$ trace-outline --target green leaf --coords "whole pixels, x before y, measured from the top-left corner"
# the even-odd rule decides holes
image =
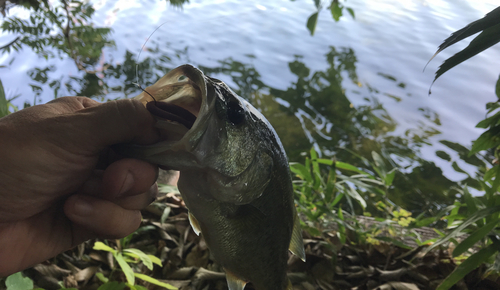
[[[125,260],[121,253],[117,253],[113,255],[124,273],[128,283],[132,285],[136,284],[135,283],[135,280],[134,273],[130,266]]]
[[[105,283],[109,282],[109,279],[106,277],[105,277],[103,273],[99,272],[94,275],[102,282]]]
[[[436,218],[434,217],[427,217],[429,218],[425,218],[415,221],[415,226],[418,227],[423,227],[427,226],[436,221]]]
[[[348,12],[349,12],[353,19],[355,19],[355,14],[353,9],[351,8],[346,8]]]
[[[314,0],[315,6],[319,11],[321,8],[321,0]]]
[[[482,134],[481,134],[479,138],[473,142],[473,145],[471,150],[467,156],[471,156],[476,153],[483,150],[488,150],[488,149],[496,147],[500,145],[500,126],[496,126],[492,128],[491,128]]]
[[[437,241],[437,242],[427,248],[423,253],[426,254],[438,246],[443,244],[453,238],[455,238],[463,233],[463,230],[477,221],[494,213],[500,211],[500,206],[492,206],[494,207],[489,207],[479,211],[475,213],[467,219],[450,233]]]
[[[167,206],[166,206],[164,210],[160,219],[161,224],[163,224],[166,220],[170,214],[171,210],[171,207]]]
[[[351,196],[354,199],[361,205],[363,209],[366,208],[367,205],[366,202],[357,191],[350,187],[348,187],[346,191],[347,195]]]
[[[386,172],[386,168],[384,160],[382,158],[377,152],[373,151],[372,150],[371,154],[377,168],[379,168],[381,172],[385,173]]]
[[[343,7],[337,1],[333,1],[330,7],[330,10],[333,18],[337,23],[342,15],[342,9]]]
[[[322,234],[322,232],[316,228],[305,225],[306,226],[302,226],[303,229],[307,231],[310,235],[317,237],[321,236]]]
[[[294,173],[300,178],[308,182],[311,182],[312,184],[313,180],[312,177],[308,169],[303,165],[299,163],[290,163],[290,170]]]
[[[385,177],[384,182],[385,180],[385,185],[387,186],[391,186],[395,176],[396,170],[394,169],[390,171]]]
[[[488,169],[484,175],[484,181],[490,181],[494,178],[493,177],[497,176],[497,174],[499,167],[500,166],[496,165],[489,169]]]
[[[340,224],[338,224],[338,234],[341,244],[345,244],[346,242],[347,235],[346,234],[346,230],[344,226]],[[344,220],[343,212],[341,206],[342,205],[339,205],[338,210],[338,217],[342,220]]]
[[[493,115],[479,122],[476,126],[476,128],[482,128],[486,129],[486,128],[495,126],[499,124],[500,122],[500,112],[498,112]]]
[[[440,52],[450,46],[460,41],[481,31],[500,23],[500,7],[498,7],[488,13],[482,18],[473,22],[469,23],[468,25],[457,31],[456,31],[442,43],[439,47],[438,51],[436,54]]]
[[[155,285],[169,289],[177,290],[178,288],[175,287],[169,284],[159,281],[156,279],[143,274],[135,273],[134,272],[135,277]]]
[[[32,290],[34,286],[33,282],[30,278],[22,276],[22,272],[18,272],[16,273],[11,275],[6,278],[5,283],[7,290]]]
[[[444,40],[444,41],[439,47],[437,52],[433,55],[429,61],[430,62],[435,56],[448,47],[466,38],[486,29],[500,23],[500,7],[498,7],[486,14],[483,18],[468,24],[468,25],[459,30],[454,32],[451,36]]]
[[[93,249],[96,250],[100,250],[110,252],[113,254],[116,254],[116,250],[115,250],[101,242],[98,241],[94,243]]]
[[[315,12],[309,17],[307,21],[307,25],[306,25],[310,32],[311,36],[314,35],[314,34],[318,19],[318,16],[319,12]]]
[[[149,256],[145,254],[145,253],[138,249],[132,248],[128,249],[123,250],[123,254],[126,255],[136,258],[139,258],[149,270],[153,270],[153,264]]]
[[[159,193],[166,193],[164,194],[175,192],[175,193],[179,193],[179,191],[177,187],[175,186],[164,184],[158,184],[158,189]]]
[[[161,262],[160,258],[157,257],[153,255],[149,255],[147,256],[151,259],[152,263],[157,265],[161,267],[162,266],[162,262]]]
[[[352,171],[369,176],[369,174],[365,172],[350,164],[338,161],[335,162],[336,168]]]
[[[6,99],[5,92],[2,83],[0,79],[0,118],[1,118],[9,114],[8,107],[9,109],[9,105]]]
[[[330,159],[324,159],[320,158],[316,160],[318,163],[323,164],[330,166],[333,165],[334,161]]]
[[[500,104],[497,102],[489,102],[486,104],[486,108],[488,112],[489,113],[490,113],[495,110],[499,108],[500,108]]]
[[[332,165],[330,168],[327,179],[326,184],[326,188],[324,189],[325,199],[328,203],[332,198],[336,191],[336,186],[335,186],[337,179],[336,168],[335,163],[332,163]]]
[[[436,238],[432,238],[434,239],[429,239],[422,242],[418,242],[417,240],[417,244],[420,246],[423,245],[427,245],[433,243],[438,239]]]
[[[467,250],[471,248],[479,241],[488,235],[488,234],[498,223],[498,215],[495,215],[493,219],[488,223],[471,234],[456,247],[453,252],[453,256],[456,257],[467,251]]]
[[[467,47],[451,57],[444,61],[436,72],[434,82],[443,74],[450,69],[459,64],[481,52],[494,45],[500,42],[500,23],[486,29],[471,41],[471,42]],[[500,11],[500,7],[496,10]],[[500,16],[497,18],[500,19]]]
[[[311,148],[310,151],[310,155],[312,160],[314,160],[318,159],[318,155],[315,149],[313,148]]]
[[[497,170],[497,175],[496,173],[495,179],[492,184],[492,187],[493,191],[498,191],[498,188],[500,184],[500,170]]]
[[[112,281],[113,282],[108,282],[100,286],[97,290],[121,290],[125,289],[126,285],[126,284],[122,282]]]
[[[473,197],[468,190],[468,188],[466,187],[464,187],[463,192],[465,202],[467,206],[467,209],[468,215],[471,215],[478,211],[477,205],[476,202],[476,198]]]
[[[318,190],[321,184],[321,173],[319,165],[318,161],[317,163],[318,156],[313,147],[310,151],[312,166],[312,172],[314,176],[314,189],[317,190]]]
[[[343,193],[339,193],[332,202],[329,206],[332,207],[336,205],[344,196],[344,194]]]
[[[497,98],[499,98],[500,100],[500,74],[499,77],[496,83],[496,87],[495,92],[497,96]]]
[[[479,267],[482,263],[486,262],[489,258],[497,253],[499,249],[495,244],[492,244],[487,247],[480,250],[476,253],[472,255],[463,262],[440,284],[436,290],[445,290],[449,289],[464,277],[470,272],[475,269]]]

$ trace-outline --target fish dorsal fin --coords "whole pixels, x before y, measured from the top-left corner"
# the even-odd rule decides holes
[[[226,270],[226,278],[229,290],[242,290],[246,287],[245,286],[247,283],[230,272]]]
[[[188,216],[190,224],[192,228],[195,233],[195,234],[199,236],[201,232],[201,229],[198,221],[191,212],[188,212]]]
[[[292,235],[289,247],[290,252],[297,256],[303,261],[305,262],[306,259],[303,241],[301,228],[300,223],[300,219],[295,211],[294,219],[294,223]]]

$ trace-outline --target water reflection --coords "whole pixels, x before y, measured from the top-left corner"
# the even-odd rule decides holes
[[[398,204],[415,212],[422,212],[422,208],[430,215],[454,199],[458,191],[452,189],[459,184],[448,180],[435,164],[421,159],[419,149],[424,145],[429,143],[429,137],[440,133],[436,128],[419,123],[413,128],[406,130],[402,136],[395,134],[398,124],[392,119],[390,114],[374,95],[379,93],[375,88],[371,87],[367,96],[360,92],[348,94],[344,84],[348,81],[358,86],[364,86],[357,80],[355,52],[351,49],[331,47],[324,60],[329,65],[324,71],[312,71],[299,55],[289,65],[289,69],[297,78],[285,89],[280,90],[262,80],[260,74],[251,63],[244,63],[230,58],[219,61],[217,66],[209,67],[199,66],[206,74],[229,81],[236,92],[246,98],[266,116],[277,130],[291,161],[301,161],[304,153],[313,146],[326,157],[330,157],[364,167],[370,166],[351,153],[351,151],[370,160],[372,151],[378,152],[392,167],[403,168],[391,189],[389,197]],[[130,97],[140,93],[135,85],[137,67],[138,78],[143,81],[144,87],[154,82],[173,67],[171,58],[187,58],[187,50],[178,50],[175,56],[164,55],[159,51],[153,52],[153,56],[136,63],[136,55],[127,51],[123,63],[109,66],[99,74],[86,72],[80,77],[70,77],[56,85],[58,80],[50,80],[51,67],[33,69],[30,75],[41,92],[47,94],[47,84],[53,91],[53,96],[61,96],[61,86],[65,88],[70,95],[81,95],[102,100],[112,95]],[[423,116],[429,119],[439,126],[439,116],[429,108],[421,110]],[[469,163],[476,166],[483,164],[480,159],[468,158]],[[443,143],[454,150],[464,149],[443,141]],[[349,98],[356,98],[356,106]],[[462,152],[461,156],[466,159],[466,153]]]
[[[450,181],[434,163],[421,159],[420,148],[430,144],[430,138],[439,134],[440,118],[431,108],[423,107],[418,110],[431,124],[420,122],[402,132],[398,132],[398,124],[378,98],[384,95],[400,103],[404,97],[382,92],[376,86],[359,82],[356,68],[357,60],[355,51],[349,47],[331,47],[324,57],[325,68],[321,70],[312,70],[302,56],[298,55],[287,65],[294,78],[285,89],[279,88],[263,79],[252,63],[252,56],[248,56],[248,62],[227,58],[210,67],[198,66],[207,74],[228,82],[237,93],[246,98],[264,114],[274,126],[284,145],[291,161],[301,161],[305,152],[314,147],[325,156],[368,168],[355,154],[371,159],[371,151],[378,152],[390,166],[401,169],[388,193],[390,199],[407,209],[420,213],[433,214],[442,207],[451,203],[459,192],[456,188],[466,183],[472,186],[479,186],[473,177],[466,174],[461,181]],[[58,75],[54,65],[43,67],[35,66],[28,71],[34,96],[33,104],[39,102],[40,95],[58,97],[69,95],[80,95],[102,100],[136,96],[140,90],[133,84],[138,81],[145,87],[154,82],[182,61],[189,60],[188,47],[179,48],[168,43],[149,43],[149,57],[137,61],[137,56],[127,50],[123,56],[106,56],[106,48],[114,44],[109,29],[92,27],[91,23],[92,9],[83,5],[73,7],[65,6],[61,13],[51,17],[46,10],[34,14],[34,20],[4,22],[4,30],[18,32],[23,36],[4,50],[17,50],[24,44],[45,58],[55,58],[63,55],[70,58],[75,67],[75,75]],[[489,160],[491,156],[480,158],[476,156],[468,157],[468,149],[460,144],[442,140],[443,145],[457,153],[458,158],[473,167],[480,176],[485,168],[484,160]],[[384,72],[379,71],[378,75],[392,82],[395,88],[406,89],[406,82]],[[456,172],[465,172],[451,156],[443,151],[436,151],[437,156],[451,163]],[[46,26],[55,24],[58,29],[54,38],[48,41],[49,32],[35,28],[41,23]],[[119,64],[114,58],[122,60]]]
[[[406,130],[402,136],[394,134],[398,125],[391,117],[389,113],[374,95],[379,93],[376,88],[370,87],[366,96],[359,93],[351,93],[349,98],[346,92],[344,78],[358,86],[363,86],[358,80],[356,72],[356,57],[352,48],[338,48],[332,47],[325,57],[328,67],[323,71],[312,72],[298,55],[294,61],[289,63],[289,69],[297,78],[284,90],[273,88],[272,84],[265,84],[253,66],[229,59],[220,62],[220,66],[213,68],[202,67],[207,74],[223,74],[235,84],[235,91],[245,97],[265,115],[274,126],[286,149],[289,157],[293,161],[301,161],[303,154],[313,146],[326,157],[330,157],[364,167],[370,166],[350,152],[351,151],[371,160],[371,151],[379,152],[391,166],[401,169],[389,194],[389,198],[398,204],[414,212],[432,214],[455,199],[458,192],[455,188],[461,183],[450,181],[434,163],[423,160],[420,156],[420,148],[430,142],[429,138],[440,133],[437,129],[420,122],[413,128]],[[422,115],[439,127],[439,115],[428,108],[421,108]],[[350,98],[363,100],[362,104],[354,105]],[[476,167],[485,164],[476,157],[475,162]],[[395,86],[404,87],[404,82],[395,82]],[[393,76],[384,76],[396,80]]]

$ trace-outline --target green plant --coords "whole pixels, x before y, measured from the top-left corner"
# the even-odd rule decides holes
[[[474,143],[467,157],[469,157],[483,150],[495,150],[495,157],[494,166],[485,173],[482,179],[478,181],[485,196],[475,197],[470,194],[466,185],[462,191],[463,202],[456,202],[451,208],[450,214],[442,218],[447,220],[449,232],[425,250],[424,254],[439,246],[452,242],[456,246],[452,254],[455,258],[461,257],[462,262],[436,289],[445,290],[449,289],[462,278],[481,264],[486,263],[491,264],[484,277],[494,272],[498,273],[500,269],[500,261],[497,256],[500,249],[500,242],[497,238],[500,234],[499,224],[500,204],[500,197],[499,193],[500,179],[499,155],[500,149],[500,105],[496,102],[487,104],[486,108],[490,116],[478,123],[476,127],[487,129]],[[449,58],[441,65],[436,73],[433,83],[443,74],[450,69],[477,54],[500,42],[500,7],[496,7],[482,18],[469,24],[463,28],[455,32],[440,45],[438,50],[432,58],[448,47],[462,40],[479,32],[482,32],[472,40],[468,46]],[[500,76],[495,87],[496,96],[500,99]],[[456,238],[468,234],[462,241],[458,242]],[[464,261],[462,258],[464,254],[469,255]]]
[[[490,265],[484,276],[494,273],[498,273],[500,268],[500,262],[497,258],[500,248],[500,242],[497,238],[500,234],[499,222],[500,214],[500,168],[498,163],[484,173],[483,178],[477,180],[484,195],[480,197],[476,197],[471,194],[466,186],[459,190],[463,201],[457,201],[446,209],[449,213],[435,218],[446,220],[449,232],[436,241],[424,251],[424,255],[439,246],[445,246],[449,243],[453,243],[455,247],[451,255],[456,259],[460,259],[460,265],[439,285],[438,290],[446,290],[450,288],[481,264],[485,263]],[[488,117],[479,123],[477,127],[489,129],[474,142],[468,156],[470,156],[484,150],[495,148],[496,157],[500,143],[497,139],[500,121],[500,112],[496,112],[493,116]],[[488,103],[487,107],[490,114],[496,111],[500,106],[496,103]]]
[[[41,56],[45,57],[46,59],[54,57],[58,54],[62,58],[64,54],[72,58],[79,69],[91,73],[95,73],[95,68],[101,56],[103,47],[114,46],[114,42],[109,39],[111,32],[111,28],[99,28],[90,23],[94,10],[91,4],[80,1],[70,1],[62,0],[58,2],[50,4],[48,2],[40,3],[36,8],[27,4],[26,8],[31,10],[29,19],[25,20],[18,17],[9,17],[4,20],[1,27],[3,31],[14,34],[19,36],[10,43],[1,47],[0,50],[6,52],[13,50],[18,51],[24,46],[28,46]]]
[[[22,273],[23,272],[19,272],[8,276],[5,280],[5,285],[7,290],[29,290],[33,289],[34,285],[32,280],[28,277],[24,277]]]
[[[43,288],[34,288],[34,283],[32,279],[28,277],[25,277],[22,272],[18,272],[8,276],[5,280],[5,284],[6,290],[44,290]],[[60,290],[78,290],[75,288],[67,288],[61,287]],[[3,279],[0,279],[1,283]]]
[[[15,98],[15,97],[8,100],[6,97],[5,91],[2,83],[0,79],[0,118],[5,116],[11,113],[11,110],[15,112],[16,111],[19,109],[10,102]]]
[[[0,79],[0,118],[5,116],[9,114],[9,104],[6,98],[5,93],[2,83]]]
[[[337,23],[343,15],[344,9],[355,19],[355,14],[353,9],[346,6],[342,4],[340,0],[331,0],[330,4],[328,7],[333,18]],[[314,35],[318,19],[319,14],[323,7],[321,0],[314,0],[315,8],[316,6],[317,11],[310,16],[307,21],[306,25],[311,35]]]
[[[439,53],[450,46],[458,42],[479,32],[482,32],[473,39],[467,47],[443,62],[436,73],[434,82],[443,74],[450,69],[459,64],[483,51],[500,42],[500,7],[497,7],[482,18],[469,24],[461,29],[455,32],[440,45],[437,52],[432,57],[429,62]]]
[[[122,248],[122,245],[128,245],[129,238],[128,240],[122,239],[118,244],[120,249],[114,249],[102,242],[96,241],[93,248],[95,250],[105,251],[112,254],[119,267],[115,267],[112,271],[121,270],[125,276],[127,282],[112,281],[101,273],[97,273],[96,275],[104,284],[98,289],[106,289],[111,286],[116,287],[126,286],[133,290],[145,290],[146,288],[135,283],[135,277],[149,283],[168,289],[177,289],[177,288],[144,274],[134,272],[133,267],[138,264],[141,263],[151,271],[154,264],[162,266],[161,260],[155,256],[146,254],[139,249],[131,248]]]
[[[351,178],[342,175],[338,175],[337,170],[342,168],[357,172],[361,172],[358,168],[345,163],[327,159],[318,158],[317,152],[312,148],[310,151],[310,157],[306,157],[305,164],[295,163],[290,163],[290,169],[295,174],[298,179],[294,181],[294,188],[299,209],[310,221],[317,221],[325,215],[336,212],[339,203],[342,199],[351,205],[351,212],[354,212],[353,199],[363,210],[366,206],[366,203],[357,190],[353,188],[351,184],[347,183],[345,179],[347,178],[364,185],[364,183],[361,179],[362,175]],[[320,165],[327,165],[329,169],[327,174],[324,178]]]
[[[500,167],[498,163],[498,155],[500,147],[500,105],[496,103],[488,103],[486,107],[490,116],[478,123],[477,127],[487,129],[474,143],[469,153],[469,157],[483,150],[495,150],[496,159],[492,168],[488,169],[481,180],[477,180],[484,194],[482,197],[473,197],[465,186],[461,191],[463,202],[456,202],[451,208],[450,214],[443,217],[445,219],[451,232],[436,241],[433,245],[426,249],[425,254],[437,247],[450,242],[455,243],[455,248],[452,254],[455,258],[465,254],[469,256],[439,285],[438,290],[447,290],[479,265],[485,263],[491,265],[485,275],[500,271],[500,262],[496,257],[500,249],[500,242],[496,239],[500,233],[499,223],[500,205]],[[497,95],[500,99],[500,78],[497,84]],[[465,234],[469,235],[459,243],[456,239]],[[500,7],[496,9],[500,11]]]
[[[387,170],[385,163],[377,152],[371,152],[374,162],[370,162],[366,158],[356,155],[368,164],[373,171],[364,170],[350,164],[335,160],[319,158],[316,150],[310,149],[310,157],[306,157],[304,164],[296,163],[291,163],[290,168],[297,178],[294,182],[295,197],[299,212],[309,219],[304,228],[314,235],[319,235],[318,227],[336,222],[338,226],[338,234],[342,243],[346,242],[347,230],[356,233],[357,239],[366,240],[365,234],[372,235],[377,231],[368,230],[353,218],[357,213],[372,216],[366,209],[371,208],[373,214],[377,214],[377,203],[383,204],[385,209],[397,207],[387,198],[387,191],[391,185],[395,175],[395,169]],[[392,210],[382,211],[384,218],[393,218]]]

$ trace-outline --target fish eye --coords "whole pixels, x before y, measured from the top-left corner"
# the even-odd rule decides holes
[[[245,118],[245,112],[243,108],[241,107],[240,103],[236,101],[232,101],[227,104],[227,118],[233,125],[237,125],[243,122]]]

